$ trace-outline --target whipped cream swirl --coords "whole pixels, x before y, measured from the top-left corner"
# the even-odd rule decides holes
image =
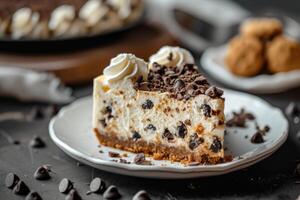
[[[19,9],[15,12],[12,18],[12,37],[15,38],[19,38],[30,35],[31,31],[32,32],[39,22],[40,16],[38,12],[34,12],[29,8],[25,8],[27,7]]]
[[[138,58],[132,54],[119,54],[118,56],[114,58],[110,61],[110,65],[105,68],[103,72],[104,75],[108,83],[112,83],[116,82],[120,80],[131,78],[135,78],[139,76],[143,76],[145,80],[146,77],[147,79],[147,63],[143,60],[139,58]]]
[[[83,5],[79,12],[79,17],[84,20],[85,20],[88,25],[89,26],[93,26],[97,24],[104,16],[106,16],[109,11],[108,7],[100,0],[89,0]]]
[[[151,56],[149,60],[150,62],[149,68],[150,67],[151,69],[153,65],[155,62],[161,65],[163,65],[169,67],[176,67],[176,66],[180,67],[187,63],[190,64],[194,64],[194,59],[190,52],[185,49],[178,47],[164,46],[155,54]]]
[[[63,5],[58,7],[51,13],[51,17],[49,23],[49,28],[53,31],[55,35],[62,35],[66,33],[72,25],[72,24],[75,19],[75,9],[73,6],[69,5]]]

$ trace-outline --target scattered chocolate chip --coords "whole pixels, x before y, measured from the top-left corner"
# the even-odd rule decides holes
[[[41,107],[35,107],[34,109],[33,107],[34,117],[33,119],[36,120],[41,120],[45,118],[45,110]]]
[[[81,200],[82,199],[78,193],[75,189],[72,189],[65,198],[65,200]]]
[[[59,185],[58,190],[59,188],[59,192],[66,194],[69,193],[70,190],[73,189],[73,184],[69,179],[65,178],[64,178],[60,181]]]
[[[20,180],[14,187],[13,190],[14,193],[20,195],[27,195],[30,191],[28,187],[24,182]]]
[[[187,165],[189,166],[196,166],[200,165],[200,162],[192,162]]]
[[[19,178],[16,174],[12,173],[8,173],[5,179],[5,185],[6,187],[11,189],[18,183],[20,179]]]
[[[47,167],[43,166],[39,167],[38,168],[35,172],[34,174],[34,178],[38,180],[47,180],[51,178],[50,174],[49,173],[49,169]]]
[[[296,116],[300,114],[300,111],[297,106],[294,102],[290,102],[286,108],[285,111],[286,115],[291,116],[289,117],[293,117]]]
[[[174,135],[167,129],[169,128],[166,128],[163,133],[162,136],[162,138],[166,138],[169,142],[170,141],[174,140]]]
[[[120,159],[119,162],[125,164],[131,164],[131,162],[126,160],[127,159]]]
[[[110,185],[104,193],[103,196],[104,199],[119,199],[121,196],[116,186],[112,185],[111,186]]]
[[[150,196],[149,195],[145,190],[142,190],[138,192],[133,196],[132,200],[151,200]]]
[[[235,112],[233,112],[233,117],[226,122],[226,126],[231,127],[236,127],[245,128],[246,126],[246,120],[254,120],[255,118],[255,116],[251,113],[244,111],[246,110],[242,108],[239,113]]]
[[[120,157],[120,154],[118,153],[109,151],[108,153],[109,157],[118,158]]]
[[[184,138],[185,137],[187,133],[187,129],[184,123],[180,121],[180,124],[177,128],[178,132],[178,136],[182,138]]]
[[[152,124],[148,124],[145,128],[145,130],[151,130],[156,131],[156,127]]]
[[[260,133],[259,131],[255,133],[251,138],[251,142],[255,144],[263,143],[264,141],[263,134],[262,136],[261,131]]]
[[[132,137],[134,141],[136,141],[141,138],[141,136],[136,130],[135,132],[134,130],[133,135]]]
[[[103,119],[99,120],[99,121],[104,128],[107,126],[106,120],[104,119]]]
[[[103,150],[99,150],[99,153],[104,153],[104,151]]]
[[[143,164],[144,163],[146,159],[144,154],[142,153],[137,154],[134,158],[134,163],[137,164]]]
[[[206,90],[205,94],[211,97],[211,98],[215,98],[220,97],[223,95],[223,91],[222,90],[215,87],[216,86],[212,86],[210,87]]]
[[[152,109],[154,105],[152,101],[148,99],[147,98],[146,102],[143,103],[142,106],[143,109]]]
[[[42,200],[41,196],[36,192],[31,192],[26,196],[25,200]]]
[[[211,117],[211,114],[212,110],[210,106],[206,104],[202,104],[200,108],[202,110],[205,117]]]
[[[110,106],[106,106],[105,108],[105,112],[103,113],[107,114],[111,114],[112,112],[112,107]]]
[[[33,148],[42,148],[46,146],[43,140],[38,136],[34,136],[31,140],[29,145]]]
[[[222,148],[222,144],[218,137],[214,136],[213,142],[212,143],[210,147],[210,149],[213,151],[211,152],[218,153]]]
[[[90,184],[90,191],[94,193],[98,193],[102,194],[105,190],[106,189],[106,185],[104,181],[101,179],[97,177],[93,179]]]

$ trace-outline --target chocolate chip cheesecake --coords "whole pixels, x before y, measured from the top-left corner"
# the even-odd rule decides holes
[[[197,162],[205,164],[215,164],[221,162],[224,157],[223,143],[224,137],[224,98],[222,98],[223,91],[209,84],[204,76],[199,72],[192,56],[187,50],[177,47],[165,46],[149,59],[149,63],[131,54],[121,54],[111,60],[110,65],[105,68],[103,74],[94,80],[93,104],[93,129],[100,143],[104,145],[133,152],[141,152],[156,159],[163,159],[185,163]]]

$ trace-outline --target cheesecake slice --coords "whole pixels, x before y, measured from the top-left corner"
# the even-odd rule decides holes
[[[222,90],[210,85],[194,64],[194,59],[187,50],[177,47],[165,46],[154,55],[150,57],[149,64],[131,54],[121,54],[111,60],[110,65],[104,69],[103,74],[94,80],[93,104],[93,129],[100,143],[104,145],[133,152],[143,153],[157,159],[163,159],[185,163],[198,162],[204,164],[214,164],[222,162],[224,157],[223,143],[224,137],[224,101]]]

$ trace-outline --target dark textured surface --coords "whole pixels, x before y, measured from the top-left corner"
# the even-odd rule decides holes
[[[8,143],[6,139],[0,136],[0,200],[24,199],[24,197],[17,196],[10,190],[4,186],[4,180],[7,173],[12,172],[16,173],[31,189],[36,191],[45,199],[53,200],[64,199],[65,195],[61,194],[58,190],[58,185],[61,179],[66,177],[74,182],[74,186],[78,191],[82,198],[87,200],[102,199],[101,195],[93,194],[88,195],[84,194],[89,190],[89,184],[93,177],[99,176],[105,181],[107,185],[116,185],[122,195],[122,199],[131,199],[134,194],[138,191],[144,189],[155,199],[257,199],[276,199],[280,200],[291,199],[295,199],[300,193],[300,184],[295,183],[300,177],[295,177],[294,172],[297,162],[300,158],[300,142],[296,138],[296,133],[300,128],[300,124],[297,125],[290,123],[291,127],[288,140],[275,154],[261,162],[247,169],[225,175],[214,177],[183,180],[157,180],[137,178],[108,173],[86,166],[78,165],[76,160],[74,160],[58,149],[50,139],[48,133],[48,126],[49,118],[29,123],[25,122],[8,121],[0,123],[0,128],[6,131],[15,139],[20,141],[20,145],[15,145]],[[281,108],[285,108],[291,100],[297,102],[300,107],[300,88],[279,94],[263,95],[258,95],[272,104]],[[272,7],[277,7],[294,13],[299,10],[299,1],[291,5],[286,4],[293,1],[264,1],[241,1],[243,5],[247,5],[252,9],[257,8],[258,4],[264,7],[272,3]],[[12,99],[0,98],[0,113],[8,111],[28,111],[36,105],[35,103],[21,103]],[[46,164],[52,165],[53,172],[50,180],[44,181],[35,180],[33,176],[35,170],[40,166]],[[33,149],[27,146],[34,135],[40,136],[46,142],[46,147],[41,149]],[[90,95],[92,91],[92,84],[75,88],[75,95],[78,97]],[[225,85],[217,84],[220,87]]]

